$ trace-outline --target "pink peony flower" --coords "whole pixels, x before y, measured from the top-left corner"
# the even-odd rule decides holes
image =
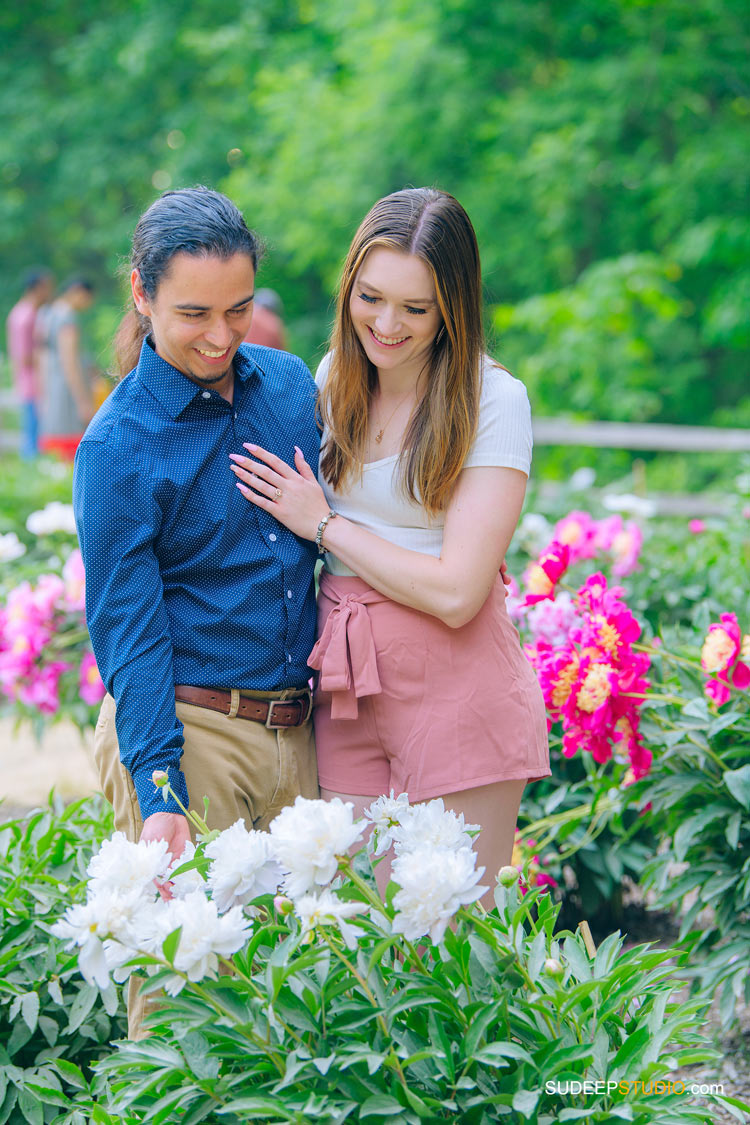
[[[596,551],[596,543],[597,525],[592,516],[584,511],[573,511],[558,522],[554,529],[554,541],[569,547],[569,566],[583,559],[595,557]]]
[[[85,573],[80,550],[76,549],[70,555],[63,568],[62,575],[65,586],[65,598],[69,609],[75,611],[85,611]]]
[[[688,528],[691,534],[698,535],[706,531],[706,525],[703,520],[695,518],[690,520],[688,524]]]
[[[632,573],[637,567],[643,540],[643,534],[639,526],[633,521],[628,521],[625,525],[614,537],[611,548],[614,556],[613,568],[613,574],[621,577]]]
[[[568,568],[570,561],[570,548],[566,545],[553,540],[544,551],[537,562],[533,563],[524,574],[524,581],[526,592],[523,605],[528,606],[545,599],[554,599],[554,587]]]
[[[79,693],[84,702],[91,706],[98,704],[103,698],[106,693],[106,689],[100,676],[93,653],[85,653],[80,666],[79,677]]]
[[[746,663],[748,645],[743,642],[736,614],[725,613],[720,615],[720,621],[710,625],[701,650],[701,665],[707,677],[705,691],[718,707],[726,703],[731,695],[729,684],[740,689],[744,689],[750,686],[750,664]]]

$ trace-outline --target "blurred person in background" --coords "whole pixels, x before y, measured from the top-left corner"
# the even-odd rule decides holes
[[[286,334],[282,319],[283,307],[280,296],[271,288],[260,288],[255,292],[253,319],[243,342],[274,348],[280,350],[287,350]]]
[[[43,394],[40,412],[40,448],[43,452],[54,453],[67,460],[72,460],[83,433],[94,413],[94,402],[91,374],[82,350],[79,322],[80,314],[91,306],[94,298],[94,286],[87,278],[73,276],[65,284],[59,296],[45,312],[40,335],[43,351]]]
[[[44,267],[38,267],[28,271],[24,277],[22,296],[9,313],[6,326],[8,351],[15,390],[21,405],[22,425],[21,456],[30,460],[38,454],[39,406],[41,393],[40,360],[37,338],[37,326],[40,308],[51,299],[54,287],[54,279],[51,271]]]

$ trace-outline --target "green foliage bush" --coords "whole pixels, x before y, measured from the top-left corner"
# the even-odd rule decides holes
[[[150,1123],[169,1121],[353,1122],[387,1120],[395,1125],[445,1121],[484,1125],[503,1120],[544,1125],[573,1120],[669,1125],[711,1121],[707,1110],[697,1107],[685,1091],[654,1093],[651,1084],[666,1077],[674,1064],[717,1058],[694,1031],[704,1001],[678,1002],[675,954],[642,946],[623,951],[621,938],[613,933],[590,959],[580,936],[554,930],[558,909],[547,895],[497,887],[497,911],[485,914],[463,909],[441,945],[417,950],[374,919],[365,923],[355,952],[345,949],[337,933],[320,928],[311,944],[295,925],[269,918],[243,952],[234,955],[232,973],[186,987],[148,1018],[154,1036],[140,1043],[125,1042],[97,1065],[101,1106],[111,1118]],[[645,1084],[624,1097],[619,1088],[584,1097],[565,1093],[565,1082],[581,1079]],[[175,946],[166,939],[164,961],[170,964]],[[347,885],[344,895],[357,897],[356,889]]]
[[[101,799],[79,801],[66,807],[58,801],[25,817],[0,823],[0,1123],[42,1125],[60,1117],[60,1108],[72,1112],[78,1090],[87,1088],[89,1066],[108,1051],[108,1042],[124,1033],[123,1011],[113,990],[101,999],[98,990],[81,981],[74,956],[64,952],[60,941],[50,935],[50,927],[70,904],[85,897],[86,867],[93,851],[112,830],[111,808]]]

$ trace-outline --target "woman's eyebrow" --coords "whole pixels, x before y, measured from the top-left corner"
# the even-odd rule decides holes
[[[401,303],[412,305],[431,305],[435,304],[435,300],[431,298],[407,298]],[[379,289],[364,279],[359,279],[358,284],[376,294],[382,293]]]

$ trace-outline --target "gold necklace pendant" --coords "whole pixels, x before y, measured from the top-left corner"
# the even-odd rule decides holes
[[[380,444],[382,440],[384,432],[384,429],[380,429],[380,430],[374,439],[375,443]]]

